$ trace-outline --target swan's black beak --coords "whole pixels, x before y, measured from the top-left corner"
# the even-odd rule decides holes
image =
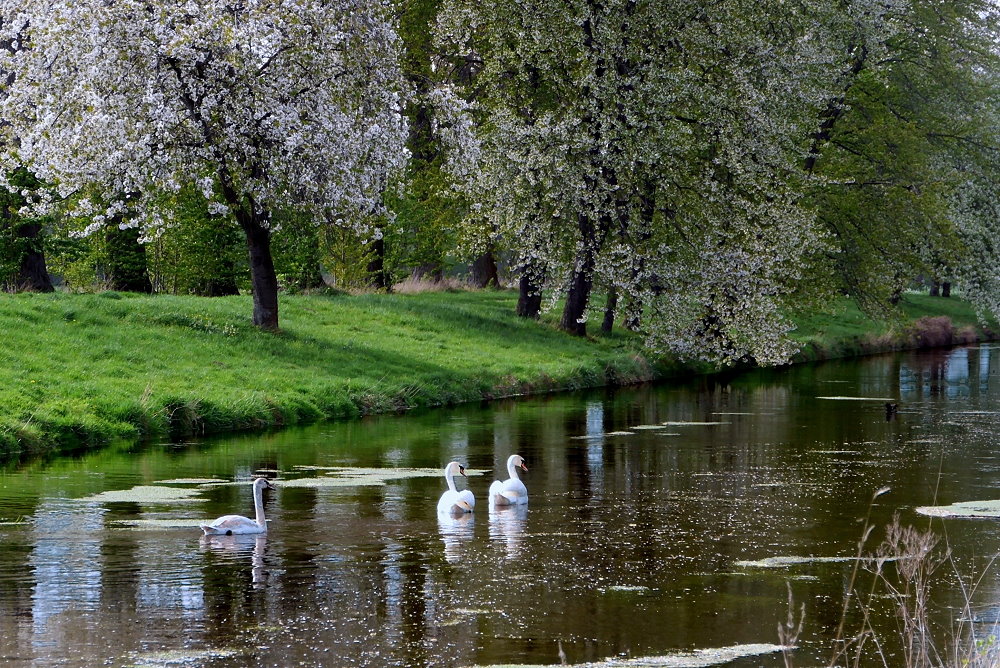
[[[276,489],[275,486],[270,483],[270,481],[265,480],[265,485],[266,489],[272,490]]]
[[[465,471],[465,467],[464,467],[460,465],[459,468],[460,474],[466,477],[467,477]]]

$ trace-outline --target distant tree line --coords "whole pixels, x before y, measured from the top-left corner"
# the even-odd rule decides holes
[[[142,0],[0,0],[0,102],[5,180],[0,217],[0,282],[6,290],[53,290],[52,277],[73,290],[107,289],[204,295],[253,294],[256,325],[278,328],[278,293],[328,287],[387,290],[405,277],[433,280],[460,274],[476,286],[499,285],[501,274],[519,289],[518,314],[529,318],[558,306],[562,330],[584,336],[592,319],[608,330],[616,322],[643,334],[651,350],[720,363],[785,361],[792,351],[789,314],[847,293],[872,312],[887,312],[918,280],[948,292],[953,284],[985,314],[1000,314],[997,8],[988,0],[787,0],[775,3],[612,0],[305,0],[297,3],[209,0],[180,4]]]

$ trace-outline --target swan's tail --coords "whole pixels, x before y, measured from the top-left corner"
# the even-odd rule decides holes
[[[502,482],[496,479],[491,485],[489,489],[489,494],[490,504],[496,506],[508,505],[511,503],[510,499],[505,496],[502,490],[503,486]]]
[[[226,530],[222,530],[212,526],[208,525],[199,525],[203,531],[205,535],[227,535]]]

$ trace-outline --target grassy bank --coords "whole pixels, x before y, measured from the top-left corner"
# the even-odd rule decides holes
[[[287,296],[282,299],[282,333],[263,334],[249,324],[250,300],[245,297],[211,299],[175,296],[30,294],[0,296],[0,454],[67,449],[117,438],[172,437],[253,429],[522,394],[645,381],[691,371],[677,364],[652,363],[640,353],[637,337],[624,332],[583,341],[557,331],[550,322],[526,321],[513,316],[516,295],[509,292],[443,292],[408,295]],[[919,338],[900,324],[873,323],[846,303],[842,312],[804,317],[797,336],[806,344],[802,358],[828,357],[900,347]],[[948,315],[960,330],[976,323],[971,309],[960,301],[925,298],[907,304],[908,318]]]
[[[0,327],[5,341],[0,352],[0,451],[37,450],[154,435],[174,436],[251,429],[528,393],[651,380],[662,373],[637,354],[635,338],[621,334],[594,341],[577,340],[541,323],[513,317],[516,295],[508,292],[452,292],[409,295],[325,296],[290,296],[282,298],[282,333],[275,335],[261,332],[249,324],[250,300],[244,297],[222,298],[122,295],[17,295],[0,297]]]
[[[899,318],[882,321],[874,320],[862,313],[855,302],[845,297],[825,311],[801,315],[796,318],[797,329],[792,335],[802,346],[794,361],[799,362],[866,355],[897,350],[942,347],[995,338],[1000,329],[995,322],[981,324],[971,304],[960,299],[935,297],[910,293],[905,295],[899,306],[901,313]]]

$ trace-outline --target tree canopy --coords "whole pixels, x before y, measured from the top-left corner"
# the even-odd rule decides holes
[[[560,304],[562,329],[583,336],[595,312],[642,332],[651,351],[720,363],[781,363],[792,353],[789,313],[839,292],[851,295],[870,311],[884,311],[917,282],[956,282],[984,313],[1000,311],[997,133],[997,10],[988,0],[785,0],[781,2],[663,0],[401,0],[386,4],[346,0],[154,2],[150,0],[0,0],[4,167],[9,175],[31,173],[31,189],[8,178],[8,219],[48,221],[35,227],[0,223],[7,267],[50,237],[93,233],[102,227],[138,228],[141,242],[156,242],[149,260],[159,275],[152,287],[214,294],[249,288],[254,296],[254,323],[277,329],[279,273],[290,290],[321,284],[321,271],[340,280],[382,286],[406,274],[440,276],[457,264],[491,274],[497,257],[521,290],[520,314],[531,316]],[[242,230],[248,252],[245,266],[232,255],[234,230]],[[33,234],[31,243],[4,241],[16,227]],[[132,252],[106,236],[102,253]]]

